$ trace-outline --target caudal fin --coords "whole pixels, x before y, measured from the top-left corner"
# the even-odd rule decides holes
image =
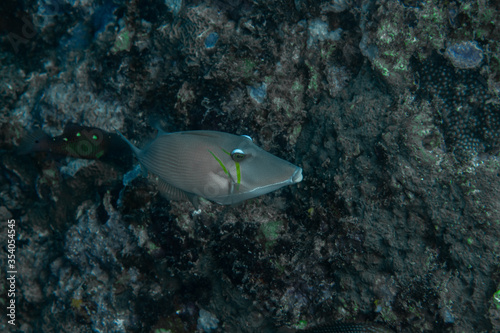
[[[27,134],[22,140],[17,150],[18,155],[28,154],[33,152],[37,152],[50,151],[51,137],[40,129],[34,131]]]

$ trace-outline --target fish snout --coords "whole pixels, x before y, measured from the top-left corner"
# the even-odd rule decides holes
[[[291,178],[291,182],[294,183],[298,183],[302,181],[303,177],[302,172],[302,168],[298,167],[296,167],[296,169]]]

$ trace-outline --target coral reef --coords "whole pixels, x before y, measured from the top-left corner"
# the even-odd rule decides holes
[[[481,63],[483,59],[483,51],[476,42],[467,41],[465,42],[457,43],[449,45],[446,49],[445,56],[451,61],[454,66],[460,69],[470,69],[477,68]]]
[[[488,91],[480,74],[470,69],[455,69],[439,56],[434,56],[419,65],[420,87],[429,98],[434,99],[435,107],[439,114],[437,118],[441,118],[447,146],[456,152],[456,156],[462,159],[471,159],[483,153],[497,154],[500,148],[500,117],[497,98]],[[456,67],[458,61],[466,61],[456,59],[451,61]],[[476,58],[468,63],[476,62]],[[467,67],[463,63],[460,67]]]

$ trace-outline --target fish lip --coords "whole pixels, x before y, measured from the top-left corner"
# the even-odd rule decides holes
[[[302,168],[298,167],[297,167],[294,173],[291,178],[292,183],[297,183],[302,181],[303,177],[302,172]]]

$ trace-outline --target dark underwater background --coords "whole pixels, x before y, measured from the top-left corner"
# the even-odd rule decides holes
[[[0,9],[0,206],[1,332],[301,332],[500,332],[500,38],[500,6],[497,1],[241,0],[186,1],[180,0],[1,0]],[[202,129],[249,135],[264,149],[303,168],[304,181],[232,208],[204,201],[197,212],[189,202],[167,201],[135,168],[137,161],[126,146],[114,146],[103,154],[62,156],[38,148],[18,155],[23,139],[41,131],[51,137],[60,137],[69,124],[113,134],[117,129],[141,148],[154,138],[154,123],[171,132]],[[15,229],[15,326],[8,323],[9,285],[7,279],[10,229]],[[87,142],[83,137],[70,147],[81,149]]]

